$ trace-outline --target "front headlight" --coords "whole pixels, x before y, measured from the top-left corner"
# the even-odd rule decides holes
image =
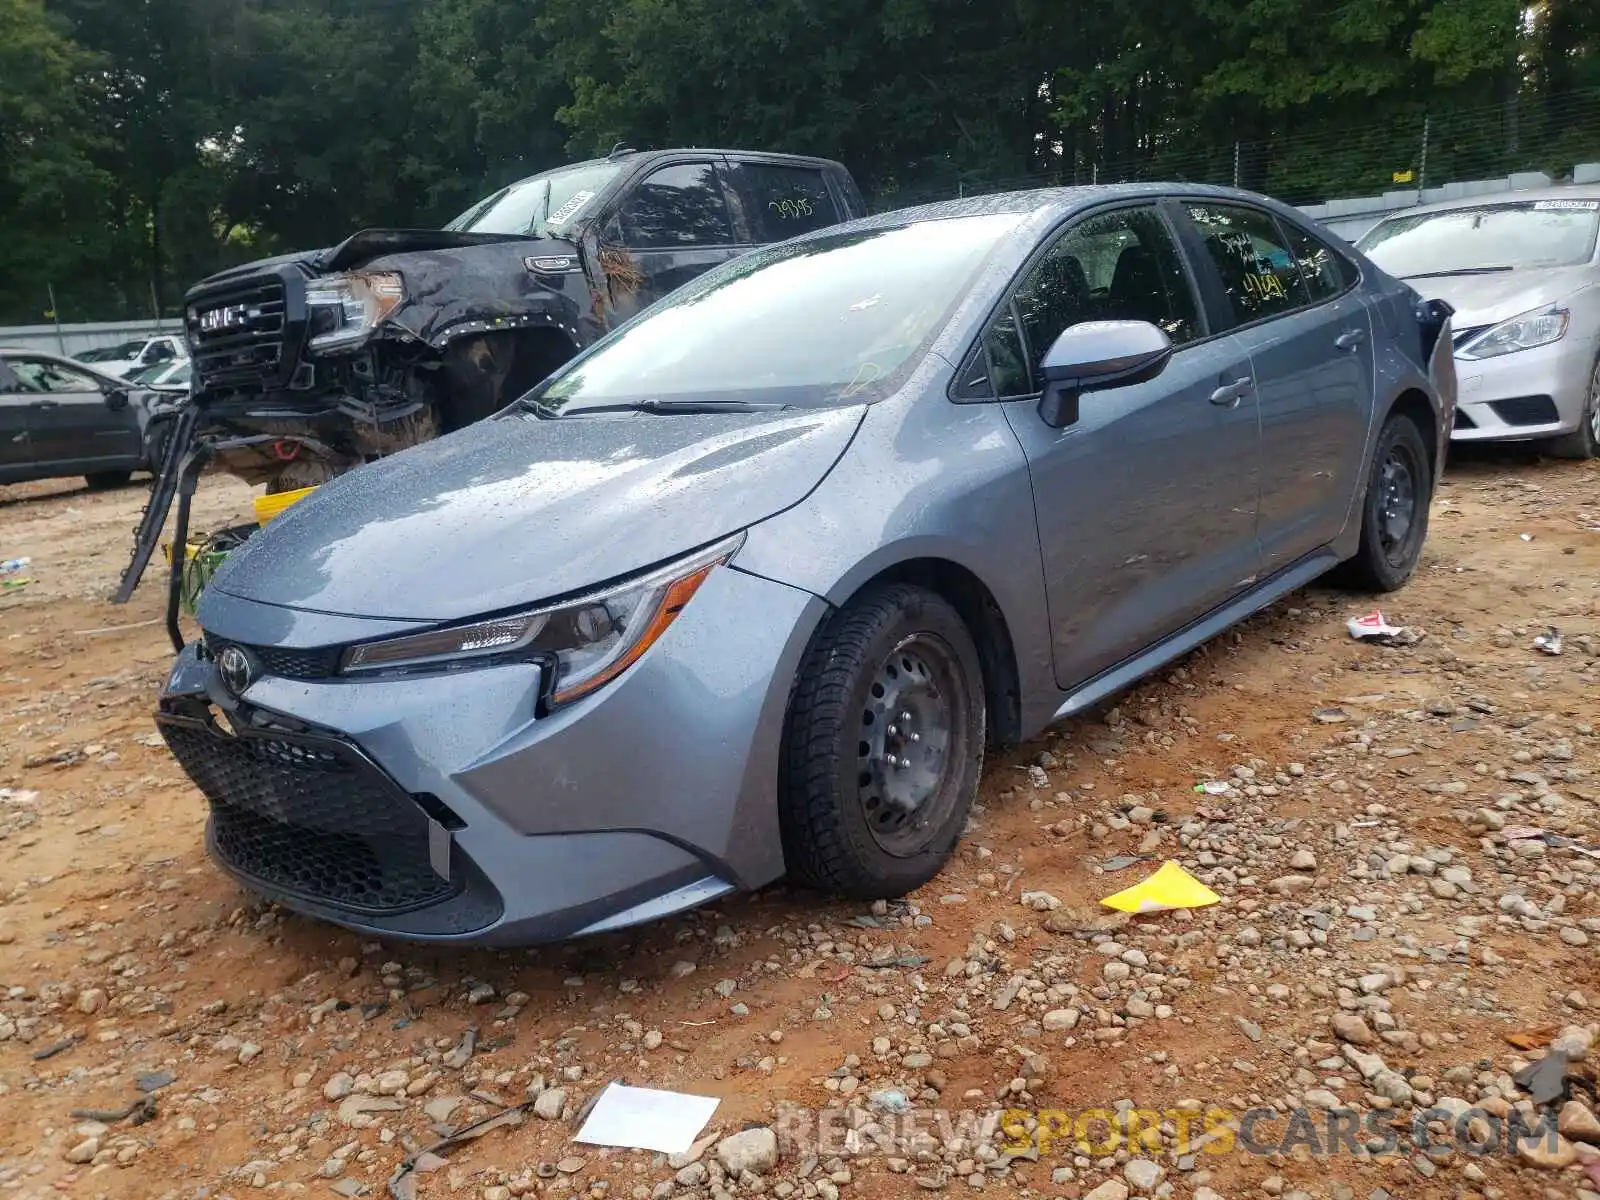
[[[1514,317],[1493,327],[1473,340],[1458,353],[1458,358],[1481,359],[1499,356],[1552,343],[1560,339],[1566,331],[1569,320],[1569,311],[1556,305]]]
[[[559,604],[464,625],[352,646],[343,654],[342,674],[403,673],[418,669],[451,670],[491,661],[543,660],[551,674],[550,703],[558,706],[590,693],[621,674],[667,631],[714,568],[730,560],[744,540],[742,533],[698,553],[608,589]]]
[[[306,294],[310,335],[309,346],[312,350],[330,350],[351,347],[359,343],[404,300],[404,287],[400,275],[390,272],[354,272],[315,279],[308,283]]]

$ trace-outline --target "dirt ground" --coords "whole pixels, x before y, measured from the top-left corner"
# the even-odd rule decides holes
[[[1507,1078],[1562,1033],[1582,1053],[1600,1018],[1600,863],[1562,844],[1505,837],[1521,825],[1600,845],[1600,464],[1555,464],[1507,451],[1457,460],[1439,491],[1423,567],[1383,613],[1426,636],[1411,646],[1356,644],[1344,623],[1373,602],[1319,587],[1292,597],[1101,711],[988,764],[978,812],[956,862],[918,895],[872,911],[779,887],[629,933],[516,953],[454,953],[375,943],[261,904],[213,869],[202,848],[204,805],[155,734],[150,715],[169,657],[157,570],[126,608],[107,604],[146,493],[143,485],[94,494],[71,482],[0,488],[0,560],[29,555],[28,584],[0,594],[0,1193],[20,1196],[211,1197],[267,1192],[380,1196],[406,1153],[502,1104],[544,1095],[526,1120],[439,1155],[405,1183],[416,1197],[517,1195],[889,1197],[987,1188],[1062,1197],[1586,1197],[1600,1192],[1589,1063],[1572,1063],[1555,1162],[1506,1150],[1311,1154],[1304,1145],[1255,1154],[1227,1135],[1203,1149],[1177,1145],[1174,1113],[1273,1107],[1281,1119],[1255,1136],[1275,1142],[1295,1107],[1400,1117],[1446,1100],[1495,1113],[1523,1098]],[[902,1106],[927,1114],[1111,1110],[1119,1103],[1165,1117],[1146,1146],[1057,1143],[1019,1157],[973,1136],[860,1153],[809,1141],[803,1112],[841,1109],[864,1140]],[[707,1132],[780,1125],[782,1160],[741,1174],[718,1148],[694,1163],[573,1143],[578,1111],[610,1079],[722,1098]],[[1220,905],[1124,921],[1096,902],[1173,857],[1220,893]],[[211,478],[197,502],[200,527],[221,528],[249,515],[248,491]],[[1532,646],[1547,625],[1561,630],[1560,657]],[[155,1113],[116,1114],[149,1089]]]

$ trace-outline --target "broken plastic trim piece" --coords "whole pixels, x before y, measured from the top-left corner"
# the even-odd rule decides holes
[[[707,876],[582,928],[572,934],[574,938],[654,920],[699,906],[732,892],[734,885],[716,876]]]

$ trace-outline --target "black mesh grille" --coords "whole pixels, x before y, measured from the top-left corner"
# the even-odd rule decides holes
[[[286,355],[287,310],[284,283],[274,276],[221,286],[189,301],[186,331],[197,376],[208,385],[222,383],[255,383],[278,375]]]
[[[231,643],[208,633],[204,635],[204,645],[208,656],[215,660],[226,645],[236,644],[251,656],[265,675],[300,680],[318,680],[333,677],[337,672],[341,651],[340,647],[301,649]]]
[[[213,841],[219,855],[242,874],[288,894],[370,914],[399,912],[438,902],[459,890],[434,872],[429,861],[429,821],[415,803],[352,746],[324,736],[251,731],[236,737],[205,720],[163,715],[159,728],[176,758],[211,803]]]
[[[1465,411],[1457,410],[1454,417],[1454,423],[1453,427],[1457,429],[1469,430],[1478,428],[1476,423]]]
[[[1494,401],[1491,406],[1502,420],[1511,425],[1537,425],[1557,422],[1560,418],[1554,400],[1548,396],[1526,396]]]

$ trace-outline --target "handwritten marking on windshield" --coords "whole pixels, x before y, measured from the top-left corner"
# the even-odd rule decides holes
[[[857,369],[855,376],[840,393],[840,399],[849,399],[865,389],[882,376],[882,369],[878,364],[869,361],[861,364]]]

